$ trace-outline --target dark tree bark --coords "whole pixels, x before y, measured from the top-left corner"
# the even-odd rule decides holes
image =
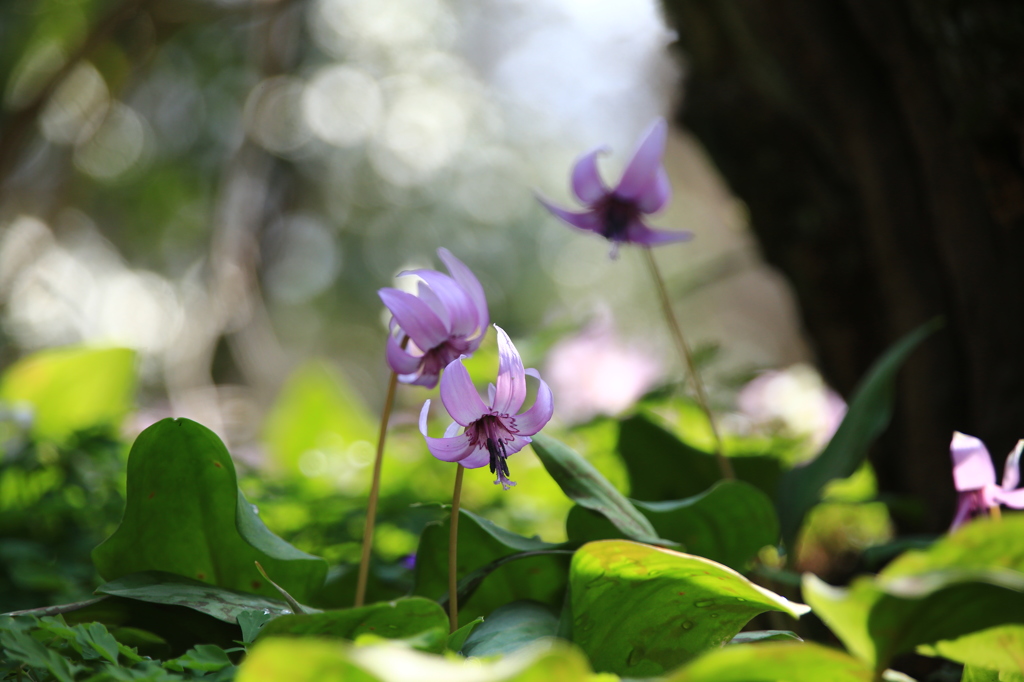
[[[944,314],[947,326],[917,351],[900,376],[894,424],[872,455],[883,489],[923,500],[923,515],[900,518],[904,530],[943,530],[949,523],[954,498],[947,445],[954,428],[982,437],[998,465],[1024,430],[1024,303],[1021,272],[1024,252],[1024,2],[1006,0],[665,0],[668,17],[677,29],[689,72],[680,120],[700,138],[738,196],[746,202],[766,258],[791,280],[824,375],[845,395],[890,343],[935,315]]]

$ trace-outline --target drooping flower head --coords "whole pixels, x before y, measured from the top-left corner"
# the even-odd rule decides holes
[[[647,247],[692,239],[692,233],[685,231],[669,231],[654,229],[645,224],[642,216],[660,211],[670,201],[671,187],[662,162],[668,128],[664,119],[658,118],[644,135],[617,186],[610,190],[602,180],[597,167],[597,156],[608,149],[601,146],[580,157],[574,167],[571,178],[572,190],[577,199],[586,206],[586,211],[576,212],[562,209],[538,197],[541,204],[557,217],[575,228],[601,235],[613,242],[613,258],[620,243],[636,243]]]
[[[954,432],[951,444],[954,483],[959,495],[957,511],[950,530],[955,529],[974,516],[987,512],[989,508],[1002,504],[1017,509],[1024,509],[1024,489],[1018,489],[1020,479],[1019,464],[1024,445],[1024,440],[1020,440],[1007,458],[1001,485],[997,485],[995,470],[988,450],[979,439],[959,432]]]
[[[392,314],[391,329],[386,348],[386,358],[389,365],[398,375],[399,381],[431,388],[436,386],[442,369],[460,356],[472,354],[482,342],[489,324],[489,314],[483,288],[468,267],[443,248],[438,248],[438,254],[451,275],[424,269],[404,272],[400,275],[415,275],[421,279],[417,295],[392,288],[381,288],[377,294]]]
[[[454,420],[441,439],[430,437],[426,431],[430,400],[426,401],[421,411],[419,425],[431,454],[442,461],[459,463],[466,468],[477,468],[487,465],[506,490],[515,485],[509,478],[510,474],[506,459],[531,442],[531,436],[540,431],[553,415],[553,398],[549,388],[536,370],[524,368],[519,354],[506,333],[495,324],[498,338],[499,366],[496,385],[489,386],[489,405],[482,400],[460,358],[453,361],[445,369],[440,382],[440,392],[443,405]],[[535,403],[523,413],[517,414],[526,397],[526,375],[537,378],[539,385]]]

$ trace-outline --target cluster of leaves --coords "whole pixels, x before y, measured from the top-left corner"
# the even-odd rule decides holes
[[[908,679],[888,669],[900,655],[914,652],[966,665],[964,680],[1021,680],[1024,639],[1024,517],[977,522],[922,549],[903,552],[877,575],[859,577],[847,587],[832,587],[810,573],[801,578],[765,558],[764,548],[792,547],[805,518],[833,480],[858,470],[870,440],[885,428],[891,408],[893,379],[904,359],[931,331],[923,328],[894,347],[865,379],[840,430],[820,457],[806,466],[787,469],[778,458],[757,448],[733,448],[737,480],[719,481],[712,456],[678,437],[649,414],[637,413],[619,424],[618,450],[624,458],[633,497],[626,497],[586,458],[558,439],[539,434],[532,444],[548,475],[574,503],[566,518],[567,542],[555,544],[517,534],[473,512],[460,510],[458,576],[461,628],[449,634],[447,580],[449,514],[425,525],[420,533],[410,590],[399,598],[349,609],[328,577],[328,563],[273,534],[239,488],[234,463],[220,438],[201,425],[185,419],[160,421],[138,435],[128,456],[124,515],[118,528],[90,554],[101,583],[89,599],[0,616],[3,679],[68,680],[233,679],[248,681],[453,679],[467,674],[465,656],[487,661],[473,664],[474,680],[590,680],[595,675],[672,680],[849,680]],[[0,390],[8,404],[29,404],[38,416],[25,430],[29,443],[63,443],[72,433],[112,422],[123,412],[81,414],[71,431],[48,431],[56,422],[42,413],[61,407],[23,386],[88,389],[89,377],[62,377],[61,363],[71,356],[91,363],[109,351],[61,350],[26,359],[0,379]],[[849,653],[801,640],[809,629],[791,621],[813,610]],[[808,606],[797,602],[789,577],[797,578]],[[130,353],[108,357],[130,368]],[[17,382],[28,366],[34,382]]]

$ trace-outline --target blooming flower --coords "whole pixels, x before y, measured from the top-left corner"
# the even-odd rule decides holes
[[[1018,510],[1024,508],[1024,489],[1017,489],[1020,480],[1019,465],[1024,443],[1024,439],[1020,440],[1007,458],[1001,486],[996,484],[996,475],[988,450],[979,439],[959,432],[954,432],[951,444],[954,483],[959,495],[957,511],[950,530],[957,528],[970,518],[1002,503]]]
[[[596,233],[613,242],[613,258],[619,244],[625,242],[651,246],[692,239],[693,234],[686,231],[669,231],[653,229],[645,224],[642,215],[659,212],[668,202],[671,194],[671,186],[661,162],[666,143],[667,125],[663,119],[658,118],[643,137],[618,184],[613,190],[609,190],[601,179],[597,166],[597,157],[607,148],[599,147],[582,156],[574,166],[571,179],[572,189],[577,199],[587,207],[586,211],[576,213],[560,208],[539,197],[540,203],[557,217],[572,226],[582,230]]]
[[[489,405],[482,400],[460,358],[453,361],[446,367],[440,383],[440,392],[443,405],[454,420],[441,439],[427,435],[427,422],[430,400],[426,401],[421,411],[419,425],[431,454],[442,461],[457,462],[467,468],[478,468],[489,464],[490,470],[507,491],[513,485],[506,459],[531,442],[531,436],[540,431],[553,415],[553,398],[549,388],[536,370],[524,368],[519,354],[504,330],[495,325],[498,337],[499,361],[497,384],[489,387]],[[517,414],[526,396],[526,374],[540,381],[535,404],[522,414]],[[463,433],[456,435],[460,427],[464,427]]]
[[[417,276],[421,279],[417,296],[391,287],[379,289],[378,295],[392,314],[391,329],[386,348],[386,358],[389,365],[398,375],[400,382],[434,388],[443,367],[463,355],[472,355],[484,338],[489,321],[488,307],[482,286],[470,270],[446,249],[440,247],[438,254],[452,276],[432,270],[411,270],[400,274]]]

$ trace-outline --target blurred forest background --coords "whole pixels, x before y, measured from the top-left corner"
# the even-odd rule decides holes
[[[873,458],[884,493],[916,501],[897,521],[910,531],[943,530],[952,514],[947,440],[953,427],[979,435],[999,458],[1022,433],[1020,281],[1023,216],[1024,7],[1015,2],[766,2],[514,0],[6,0],[0,3],[0,365],[38,349],[74,344],[123,346],[139,353],[140,403],[126,437],[164,416],[188,416],[216,430],[254,473],[247,491],[263,500],[270,527],[333,561],[351,560],[387,369],[382,358],[387,319],[375,292],[409,267],[438,267],[434,251],[444,245],[475,270],[488,294],[492,317],[515,337],[528,366],[539,366],[556,394],[556,427],[570,427],[613,481],[624,482],[602,415],[619,414],[647,392],[681,379],[638,253],[608,260],[608,244],[567,230],[535,204],[534,191],[568,205],[568,172],[575,157],[599,144],[610,148],[601,165],[610,179],[621,170],[639,133],[659,114],[675,121],[666,160],[675,195],[659,226],[695,231],[696,241],[658,251],[681,317],[698,347],[716,405],[729,432],[802,438],[801,458],[821,447],[842,408],[811,365],[847,396],[873,360],[899,336],[942,313],[948,326],[909,364],[898,391],[897,420]],[[430,467],[412,424],[425,393],[400,390],[395,455],[402,466],[385,468],[385,491],[393,510],[447,495],[447,469]],[[467,492],[467,505],[498,505],[496,521],[557,538],[564,501],[525,452],[515,506],[490,488]],[[390,560],[413,551],[419,519],[390,525],[385,508],[380,552]],[[303,480],[304,499],[288,501],[289,475]],[[744,394],[740,387],[770,367],[791,369],[764,377]],[[336,515],[350,514],[341,532],[327,527]],[[493,340],[475,362],[494,363]]]

